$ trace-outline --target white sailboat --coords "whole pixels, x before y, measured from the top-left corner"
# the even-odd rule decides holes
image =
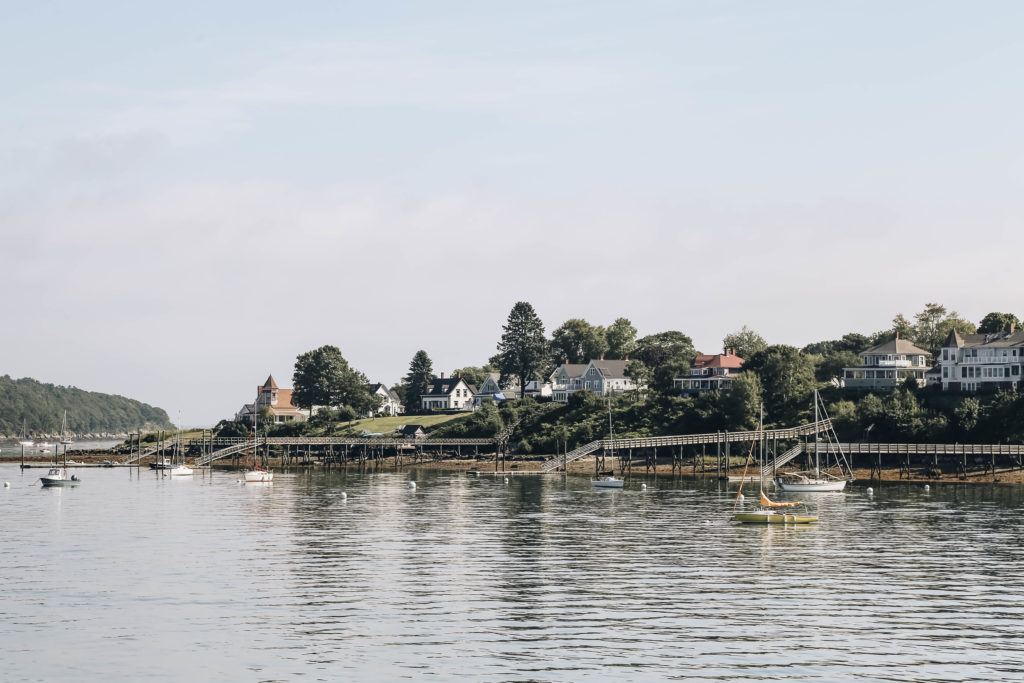
[[[72,444],[73,442],[69,435],[66,434],[67,424],[67,412],[65,408],[62,424],[60,444],[66,446]]]
[[[814,454],[814,472],[776,473],[775,482],[782,491],[799,493],[816,492],[838,492],[843,491],[848,481],[853,479],[852,471],[840,446],[830,422],[826,436],[829,440],[828,453],[833,466],[822,469],[821,465],[819,432],[815,431]],[[815,425],[823,417],[828,421],[828,416],[816,389],[814,393]],[[837,468],[839,472],[838,476],[828,470]]]
[[[598,476],[591,480],[592,486],[596,488],[617,489],[622,489],[625,483],[621,478],[617,478],[613,476]],[[614,436],[610,397],[608,401],[609,417],[609,438],[612,443],[614,442]],[[612,447],[612,453],[614,458],[614,447]]]
[[[169,473],[172,477],[193,476],[193,469],[187,466],[182,448],[181,440],[180,413],[179,411],[179,420],[174,452],[173,466],[170,468]]]
[[[245,483],[273,483],[273,472],[259,465],[258,461],[256,439],[256,419],[259,402],[257,396],[257,401],[254,402],[254,406],[252,430],[252,449],[251,453],[252,457],[251,464],[244,472],[243,479]]]
[[[24,448],[30,447],[34,445],[33,441],[27,437],[27,418],[23,422],[23,433],[22,438],[19,444]]]

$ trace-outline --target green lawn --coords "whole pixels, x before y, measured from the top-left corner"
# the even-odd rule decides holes
[[[458,414],[418,415],[403,415],[395,417],[380,417],[355,421],[339,430],[340,434],[359,436],[364,430],[371,433],[378,433],[389,434],[403,425],[414,424],[422,425],[428,432],[431,427],[451,421],[467,417],[471,413],[462,413]]]

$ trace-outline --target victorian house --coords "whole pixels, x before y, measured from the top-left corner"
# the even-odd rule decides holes
[[[938,365],[941,370],[941,382],[944,391],[976,393],[1020,387],[1024,362],[1024,331],[1017,331],[1011,326],[1009,333],[975,334],[961,335],[954,331],[950,332],[940,351]]]
[[[235,421],[251,423],[254,413],[258,413],[265,408],[269,409],[275,423],[279,423],[295,421],[305,421],[309,415],[291,403],[292,389],[280,389],[271,375],[262,386],[257,386],[257,396],[254,404],[245,404],[235,416]]]

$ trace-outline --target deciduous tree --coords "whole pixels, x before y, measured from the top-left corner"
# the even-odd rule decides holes
[[[1012,313],[989,312],[981,321],[977,329],[979,333],[987,334],[996,333],[1008,333],[1012,327],[1015,331],[1021,329],[1021,321]]]
[[[626,317],[620,317],[605,329],[605,336],[607,344],[606,358],[623,360],[635,352],[637,330]]]
[[[763,337],[755,331],[744,324],[741,330],[726,335],[722,341],[723,349],[733,349],[734,353],[744,359],[750,359],[754,354],[767,348],[767,343]]]
[[[556,365],[566,362],[575,364],[584,363],[592,359],[600,358],[606,352],[607,344],[603,328],[589,324],[586,320],[575,318],[566,321],[553,331],[551,343],[553,360]]]

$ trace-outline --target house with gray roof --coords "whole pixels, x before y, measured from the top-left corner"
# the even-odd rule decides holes
[[[368,391],[373,395],[378,395],[381,399],[381,405],[374,411],[369,411],[361,417],[368,418],[375,415],[390,416],[395,416],[404,413],[404,406],[398,396],[382,383],[368,385]]]
[[[421,395],[421,410],[473,410],[474,406],[473,398],[477,392],[476,388],[466,382],[461,377],[445,378],[442,372],[441,377],[435,380],[427,387],[427,391]]]
[[[843,386],[851,389],[892,390],[901,384],[909,377],[913,377],[922,388],[926,383],[926,374],[932,366],[928,361],[930,354],[907,340],[899,338],[898,331],[894,339],[867,349],[861,352],[862,366],[844,368]]]
[[[601,358],[584,365],[562,364],[552,373],[551,378],[553,401],[565,403],[574,392],[581,390],[588,390],[602,396],[627,391],[635,391],[638,387],[625,373],[632,361],[628,360],[607,360]]]
[[[963,392],[967,393],[986,392],[1017,388],[1021,386],[1024,362],[1024,330],[1018,332],[1012,325],[1009,332],[984,334],[968,334],[962,335],[952,330],[941,348],[938,364],[941,369],[941,382],[944,391]]]

